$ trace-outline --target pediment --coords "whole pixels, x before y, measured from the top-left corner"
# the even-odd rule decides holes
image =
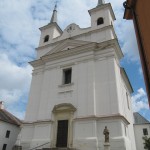
[[[90,42],[85,41],[75,40],[68,39],[66,40],[60,44],[59,44],[45,55],[50,55],[54,53],[56,53],[60,51],[64,51],[73,49],[74,48],[82,46],[88,44],[92,43]]]
[[[55,105],[52,112],[54,113],[65,112],[75,112],[76,110],[76,109],[72,104],[68,103],[65,103],[61,104]]]

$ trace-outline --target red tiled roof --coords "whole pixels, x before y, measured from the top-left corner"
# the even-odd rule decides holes
[[[0,109],[0,121],[2,121],[12,124],[19,126],[21,125],[21,120],[20,120],[13,115],[7,111],[3,109]]]

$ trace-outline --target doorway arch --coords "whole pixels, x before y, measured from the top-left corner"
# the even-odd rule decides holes
[[[53,133],[52,137],[53,141],[53,147],[65,147],[72,148],[73,142],[73,121],[74,113],[76,110],[76,109],[72,104],[68,103],[63,103],[61,104],[55,105],[52,111],[53,113],[54,119],[54,123],[52,128],[54,132]],[[62,140],[60,141],[59,139],[63,139],[63,142]]]

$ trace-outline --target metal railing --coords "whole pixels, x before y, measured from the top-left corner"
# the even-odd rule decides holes
[[[33,148],[27,149],[30,150],[36,150],[36,149],[44,146],[50,143],[51,142],[48,142],[46,143]]]

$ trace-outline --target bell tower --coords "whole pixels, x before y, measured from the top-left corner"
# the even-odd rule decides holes
[[[40,28],[41,34],[39,45],[39,47],[44,46],[48,44],[54,39],[62,34],[62,31],[60,27],[58,26],[57,21],[57,3],[54,8],[50,22],[51,23],[49,23],[45,26]]]
[[[96,7],[90,10],[89,9],[89,13],[91,17],[91,25],[92,29],[101,28],[105,27],[106,26],[112,25],[115,19],[116,19],[110,3],[108,3],[106,4],[104,0],[98,0],[98,3]]]

